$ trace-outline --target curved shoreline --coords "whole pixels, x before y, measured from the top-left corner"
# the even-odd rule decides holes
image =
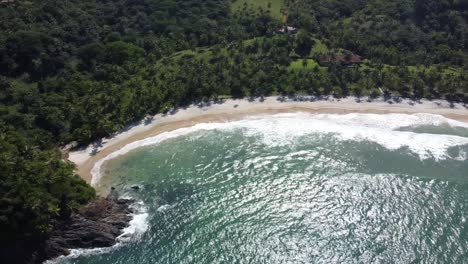
[[[76,164],[77,169],[76,173],[90,184],[93,177],[91,171],[96,163],[110,154],[133,142],[181,128],[190,127],[201,123],[224,122],[235,121],[253,116],[270,115],[283,113],[300,112],[319,114],[327,113],[332,114],[364,113],[383,114],[397,113],[406,114],[424,113],[441,115],[447,118],[468,123],[468,109],[461,105],[457,104],[451,106],[445,101],[430,101],[424,100],[420,103],[413,104],[409,99],[398,103],[389,104],[380,99],[372,102],[362,101],[358,103],[355,98],[351,97],[342,100],[318,101],[313,102],[307,101],[302,102],[296,101],[278,101],[276,97],[267,97],[263,102],[243,100],[228,100],[221,104],[214,104],[207,106],[193,106],[165,115],[159,114],[125,129],[111,137],[89,146],[82,150],[70,152],[68,160]]]

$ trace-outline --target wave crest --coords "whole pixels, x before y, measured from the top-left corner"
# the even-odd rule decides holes
[[[410,131],[399,131],[400,128],[421,126],[425,125],[438,126],[444,125],[468,129],[468,124],[446,118],[440,115],[426,114],[388,114],[384,115],[378,114],[366,114],[356,113],[343,115],[333,114],[290,113],[286,114],[255,116],[238,121],[219,123],[204,123],[186,128],[182,128],[169,132],[165,132],[155,136],[131,143],[119,150],[110,154],[97,162],[91,171],[92,177],[91,185],[95,186],[99,183],[101,176],[101,168],[103,163],[141,147],[158,144],[166,140],[190,134],[194,132],[206,130],[222,130],[243,129],[247,135],[260,136],[264,144],[271,146],[281,146],[293,143],[296,138],[310,134],[324,134],[332,136],[339,140],[364,141],[374,142],[390,150],[395,150],[406,147],[422,159],[430,159],[441,160],[450,158],[447,153],[448,149],[455,146],[468,145],[468,138],[454,135],[418,133]]]

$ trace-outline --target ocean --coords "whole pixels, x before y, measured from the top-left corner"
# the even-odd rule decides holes
[[[183,128],[131,144],[100,161],[93,170],[93,184],[103,192],[114,186],[121,195],[139,200],[136,206],[139,211],[117,246],[108,249],[74,250],[71,256],[58,259],[57,263],[140,263],[414,263],[468,263],[468,124],[450,120],[438,115],[422,114],[409,115],[403,114],[349,114],[345,115],[293,113],[252,117],[233,122],[200,124],[190,128]]]

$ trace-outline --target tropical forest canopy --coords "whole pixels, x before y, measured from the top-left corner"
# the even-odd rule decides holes
[[[468,102],[468,0],[270,0],[255,1],[251,0],[36,0],[32,1],[14,0],[1,2],[0,7],[0,212],[1,243],[47,236],[54,222],[69,216],[70,212],[94,198],[94,191],[74,174],[72,165],[64,162],[59,148],[71,142],[85,145],[115,132],[132,122],[151,114],[166,112],[172,108],[203,100],[251,96],[307,94],[317,96],[401,96],[413,98],[439,98]]]

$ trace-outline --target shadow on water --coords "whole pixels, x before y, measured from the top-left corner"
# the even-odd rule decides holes
[[[382,173],[408,175],[414,176],[424,180],[437,180],[450,182],[460,184],[468,184],[468,178],[466,174],[468,170],[468,163],[465,156],[468,154],[468,145],[458,146],[452,147],[447,150],[448,158],[439,159],[432,157],[421,158],[407,147],[403,147],[396,150],[389,150],[375,143],[366,143],[357,148],[344,147],[350,150],[349,155],[353,157],[355,164],[359,164],[359,171],[368,174],[378,174]],[[354,142],[347,142],[346,145],[352,145]]]
[[[462,127],[451,126],[447,124],[446,124],[435,126],[431,125],[415,126],[411,126],[403,127],[396,130],[399,131],[404,131],[418,133],[430,134],[441,135],[450,135],[454,136],[467,137],[468,139],[468,128]]]

